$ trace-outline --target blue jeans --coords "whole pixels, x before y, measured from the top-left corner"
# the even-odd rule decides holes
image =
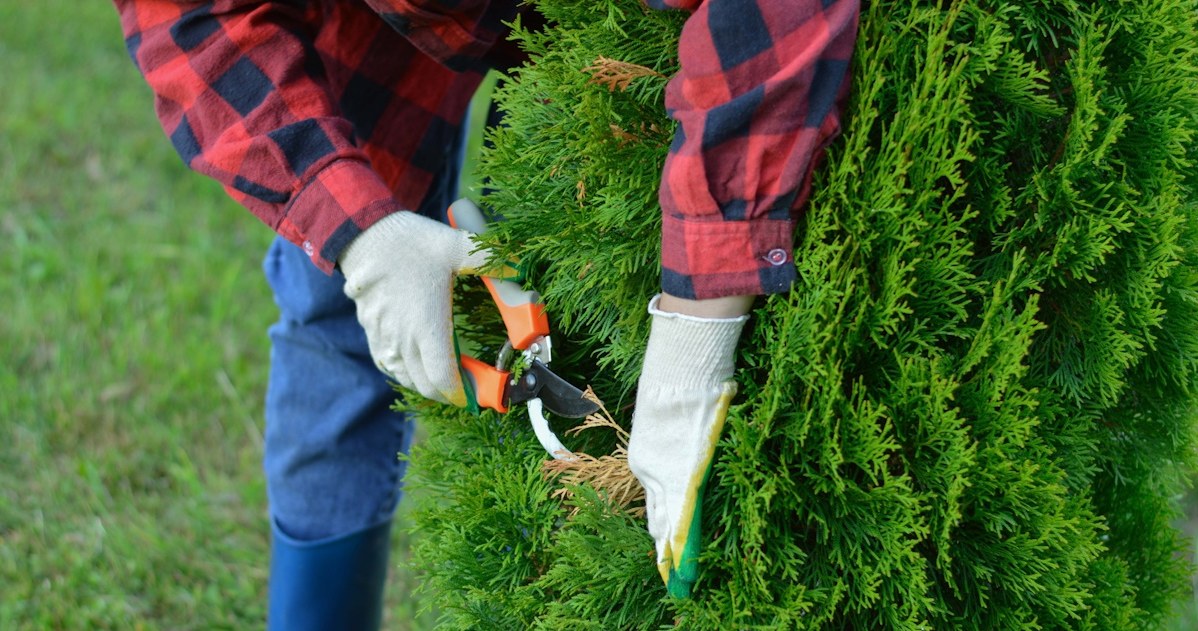
[[[408,451],[413,427],[410,418],[389,409],[397,397],[371,359],[364,332],[356,319],[355,304],[343,294],[344,277],[338,271],[331,277],[318,270],[299,247],[277,237],[267,253],[264,267],[280,311],[280,320],[270,328],[271,370],[266,400],[265,469],[271,515],[280,531],[294,539],[308,541],[340,536],[389,520],[399,499],[404,463],[397,455]]]
[[[344,276],[338,271],[329,277],[317,269],[299,247],[277,237],[265,257],[264,270],[280,311],[280,320],[270,328],[271,370],[267,394],[264,465],[271,516],[278,531],[294,541],[308,542],[334,538],[361,531],[390,520],[400,499],[406,461],[399,456],[408,452],[413,432],[412,419],[389,408],[398,397],[370,357],[365,333],[357,321],[354,303],[343,293]],[[447,149],[447,164],[418,210],[424,215],[444,220],[446,210],[456,195],[462,144]]]

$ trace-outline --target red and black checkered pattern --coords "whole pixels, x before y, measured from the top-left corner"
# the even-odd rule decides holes
[[[434,177],[451,155],[451,146],[469,101],[489,63],[506,30],[500,22],[515,17],[516,4],[461,0],[454,3],[405,0],[274,2],[227,0],[212,2],[178,2],[171,0],[116,0],[129,52],[155,93],[157,114],[177,151],[189,166],[220,181],[232,196],[287,239],[303,246],[321,270],[331,271],[340,252],[357,234],[386,214],[419,205]],[[425,5],[458,5],[452,12]]]
[[[782,292],[789,288],[796,275],[792,257],[795,214],[807,198],[811,174],[824,148],[838,132],[841,109],[848,92],[848,68],[855,41],[859,0],[649,0],[650,4],[683,6],[696,10],[683,29],[680,45],[681,72],[667,86],[666,107],[680,124],[665,166],[659,197],[663,212],[662,290],[686,299]]]
[[[351,0],[178,2],[174,0],[115,0],[131,55],[155,93],[157,113],[178,152],[189,166],[220,181],[231,195],[286,238],[303,246],[321,270],[330,271],[344,246],[381,217],[404,208],[416,208],[446,160],[471,95],[487,67],[510,65],[518,56],[503,40],[504,26],[519,10],[516,0]],[[785,290],[795,275],[790,257],[794,210],[802,204],[814,158],[838,129],[837,97],[843,97],[858,8],[857,0],[646,0],[651,7],[692,10],[679,45],[683,71],[669,83],[667,106],[681,124],[663,175],[663,289],[678,296],[699,298]]]

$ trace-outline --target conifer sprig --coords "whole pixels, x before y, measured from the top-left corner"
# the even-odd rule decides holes
[[[666,78],[663,74],[645,66],[613,59],[600,55],[591,66],[586,67],[582,70],[592,75],[592,81],[598,84],[607,87],[609,91],[622,91],[627,89],[636,78],[649,77]]]

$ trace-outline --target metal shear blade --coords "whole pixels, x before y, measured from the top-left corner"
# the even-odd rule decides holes
[[[598,411],[599,405],[587,399],[582,391],[554,373],[541,360],[533,360],[524,371],[518,380],[510,385],[508,396],[511,403],[524,403],[539,398],[548,410],[554,414],[570,418],[581,418]]]
[[[571,451],[566,448],[552,431],[544,414],[544,409],[568,418],[580,418],[599,411],[599,405],[585,398],[583,392],[551,371],[541,360],[533,360],[518,379],[510,384],[508,394],[511,403],[526,403],[530,421],[536,436],[543,447],[553,458],[569,461],[576,460]]]

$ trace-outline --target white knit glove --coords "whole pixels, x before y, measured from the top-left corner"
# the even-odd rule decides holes
[[[370,227],[350,243],[338,261],[346,279],[344,293],[356,302],[358,318],[367,335],[371,355],[378,367],[401,385],[437,401],[464,407],[466,400],[453,343],[451,292],[454,279],[458,274],[473,273],[484,264],[488,256],[486,251],[475,251],[476,245],[468,232],[455,229],[412,212],[402,211],[387,216]]]
[[[707,319],[657,310],[658,295],[649,304],[652,324],[637,395],[629,447],[629,466],[645,488],[648,528],[656,543],[658,569],[672,596],[688,597],[698,571],[697,559],[701,548],[699,531],[702,493],[731,399],[737,391],[733,376],[735,348],[747,316],[724,319]]]

